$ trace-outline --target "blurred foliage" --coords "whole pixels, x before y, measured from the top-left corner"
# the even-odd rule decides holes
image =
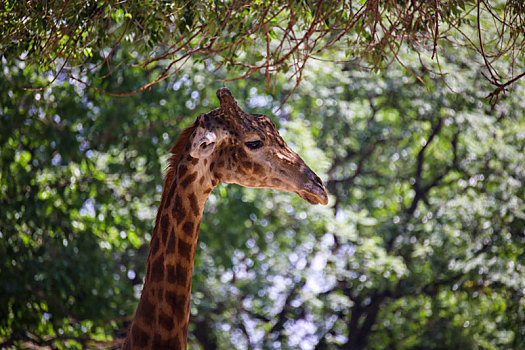
[[[254,77],[227,85],[244,109],[272,116],[286,141],[320,174],[332,195],[329,207],[312,206],[292,194],[221,185],[210,194],[202,223],[194,273],[189,342],[191,349],[525,349],[525,118],[525,85],[517,84],[514,92],[492,109],[482,100],[490,88],[466,52],[451,47],[441,65],[453,74],[444,82],[421,68],[412,54],[402,53],[411,70],[424,78],[424,86],[401,66],[394,64],[383,74],[372,76],[351,65],[341,66],[325,62],[313,64],[304,72],[303,85],[278,109],[296,83],[280,77],[275,81],[276,93],[267,93],[265,79]],[[57,348],[106,347],[123,335],[137,303],[168,153],[179,132],[200,114],[218,106],[214,93],[227,74],[210,59],[190,62],[181,73],[129,98],[110,97],[60,75],[57,83],[37,93],[23,90],[31,82],[46,83],[33,67],[22,63],[2,65],[0,82],[0,348],[30,348],[37,345]],[[102,80],[98,71],[89,77],[103,88],[126,92],[151,80],[156,71],[126,67]]]

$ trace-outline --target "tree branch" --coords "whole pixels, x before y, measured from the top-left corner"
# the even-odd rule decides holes
[[[425,158],[425,152],[427,148],[431,143],[435,137],[441,130],[443,121],[440,117],[432,129],[428,139],[425,144],[418,153],[417,158],[417,162],[415,178],[415,182],[413,186],[415,193],[414,197],[410,206],[406,213],[410,216],[412,216],[416,209],[419,202],[423,197],[435,184],[430,186],[423,187],[422,183],[423,169]]]

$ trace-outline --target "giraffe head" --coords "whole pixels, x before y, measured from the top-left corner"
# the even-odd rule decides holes
[[[222,88],[217,91],[217,96],[220,102],[220,107],[208,113],[200,115],[194,125],[193,133],[188,146],[191,157],[206,161],[198,163],[206,167],[203,171],[209,173],[214,182],[233,183],[252,188],[267,188],[296,193],[302,198],[313,204],[327,204],[328,200],[326,191],[320,179],[305,163],[284,141],[269,118],[263,115],[251,114],[246,113],[238,106],[231,93],[227,88]]]

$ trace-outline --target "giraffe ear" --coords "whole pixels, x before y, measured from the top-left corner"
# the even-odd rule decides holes
[[[191,147],[190,154],[193,158],[201,158],[209,156],[213,151],[215,147],[217,142],[217,138],[215,133],[210,131],[206,131],[202,136],[196,138]]]

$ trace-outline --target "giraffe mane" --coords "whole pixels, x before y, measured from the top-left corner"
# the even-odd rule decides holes
[[[182,131],[170,152],[172,154],[169,160],[169,166],[168,173],[174,172],[179,161],[181,155],[188,141],[196,127],[198,123],[194,122],[194,123]]]
[[[171,187],[171,185],[175,176],[176,169],[182,153],[187,144],[190,137],[197,126],[197,122],[194,123],[182,131],[176,141],[170,152],[171,155],[168,161],[167,174],[166,172],[164,191],[161,199],[161,203],[164,203],[168,191]]]

